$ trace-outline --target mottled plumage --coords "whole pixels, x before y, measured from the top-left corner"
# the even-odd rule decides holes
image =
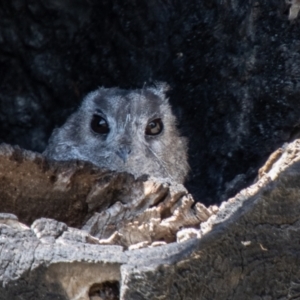
[[[90,93],[85,97],[81,106],[75,113],[71,115],[62,127],[54,130],[44,154],[50,158],[62,161],[76,159],[89,161],[98,166],[118,171],[125,171],[131,173],[137,177],[146,174],[156,177],[167,177],[177,182],[183,183],[188,171],[186,139],[180,136],[176,128],[176,120],[165,96],[166,85],[159,84],[155,87],[148,87],[138,90],[125,90],[117,88],[102,88]]]

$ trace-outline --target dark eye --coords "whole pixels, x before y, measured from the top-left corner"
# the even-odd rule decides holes
[[[161,119],[160,118],[150,121],[146,127],[145,132],[146,135],[157,135],[162,132],[163,128],[163,124]]]
[[[94,115],[92,120],[91,123],[91,127],[94,132],[100,134],[107,134],[109,131],[109,127],[107,121],[102,117],[98,115]]]

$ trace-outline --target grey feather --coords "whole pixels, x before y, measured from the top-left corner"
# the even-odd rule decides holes
[[[146,87],[140,90],[125,90],[117,88],[101,88],[88,94],[80,107],[75,113],[71,115],[62,127],[54,130],[44,154],[52,159],[63,161],[77,159],[91,162],[95,165],[113,170],[129,172],[138,177],[144,174],[152,176],[169,178],[182,184],[187,175],[189,168],[187,160],[187,143],[186,138],[180,136],[176,126],[176,119],[172,112],[165,94],[167,86],[160,83],[157,88],[151,87]],[[97,131],[106,131],[106,125],[108,132],[101,133]]]

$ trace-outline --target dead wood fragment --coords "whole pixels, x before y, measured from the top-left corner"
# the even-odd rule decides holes
[[[99,169],[90,164],[76,161],[70,162],[55,162],[45,159],[42,155],[3,144],[0,148],[0,187],[5,192],[0,195],[1,202],[0,207],[2,212],[15,213],[21,221],[29,225],[33,222],[32,227],[37,237],[42,241],[54,240],[58,236],[62,236],[66,239],[84,242],[92,242],[105,245],[110,244],[115,244],[127,247],[134,245],[155,245],[155,241],[168,243],[176,241],[176,233],[183,228],[199,228],[200,223],[207,220],[215,211],[208,209],[200,203],[195,204],[191,196],[182,185],[171,183],[164,179],[152,178],[135,180],[133,176]],[[67,226],[82,228],[82,233],[66,230]],[[44,222],[42,218],[50,218],[56,220],[57,224]],[[41,228],[45,225],[57,227],[56,233],[52,228]]]
[[[146,195],[149,195],[149,190],[153,193],[151,197],[146,197],[138,199],[134,199],[131,203],[123,204],[119,202],[116,203],[106,210],[100,213],[95,213],[93,217],[83,226],[83,230],[87,231],[92,235],[98,237],[103,244],[108,239],[113,241],[120,245],[127,247],[137,244],[139,248],[142,245],[153,245],[154,242],[163,242],[168,243],[176,241],[176,233],[183,228],[199,228],[200,223],[207,220],[214,212],[208,209],[203,205],[199,203],[195,204],[192,198],[182,185],[172,185],[165,182],[161,183],[156,178],[156,181],[148,181],[144,182]],[[159,196],[160,202],[156,205],[152,205],[158,201],[153,201],[153,195],[155,195],[159,190]]]
[[[91,227],[96,236],[79,228],[70,227],[67,223],[44,216],[38,219],[29,227],[20,222],[12,210],[9,214],[0,213],[0,300],[39,299],[81,300],[110,299],[195,299],[195,295],[199,295],[204,299],[254,299],[263,294],[266,299],[278,299],[284,295],[297,295],[299,286],[290,284],[297,281],[299,277],[299,243],[295,243],[300,233],[300,190],[299,186],[300,174],[300,139],[283,147],[283,152],[257,182],[222,204],[219,208],[213,206],[208,208],[200,204],[195,205],[184,187],[171,184],[162,180],[138,181],[125,174],[122,181],[131,180],[136,185],[119,194],[114,190],[118,200],[101,212],[95,212],[83,227]],[[10,158],[14,170],[17,174],[19,191],[24,183],[28,184],[28,177],[21,175],[23,166],[34,168],[33,154],[28,153],[24,156],[13,156],[0,157],[3,162]],[[9,163],[7,163],[7,174],[2,173],[3,178],[10,178]],[[100,228],[102,212],[107,221]],[[43,206],[52,204],[49,197]],[[133,193],[132,202],[129,201],[130,189]],[[121,194],[126,196],[123,202],[118,198]],[[59,173],[60,167],[57,163],[55,172]],[[125,247],[103,244],[115,243]],[[42,178],[45,172],[36,171]],[[28,208],[20,206],[15,211]],[[102,170],[93,170],[95,175]],[[24,203],[28,204],[25,192]],[[16,157],[19,165],[15,168]],[[82,177],[86,167],[82,167]],[[101,234],[107,234],[106,240]]]

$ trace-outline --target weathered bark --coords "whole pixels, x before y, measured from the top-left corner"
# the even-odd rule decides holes
[[[194,204],[193,199],[182,185],[169,183],[165,180],[157,178],[146,180],[142,178],[135,180],[132,175],[99,169],[91,164],[77,161],[67,162],[57,162],[48,160],[40,154],[3,144],[0,148],[0,188],[2,192],[0,196],[0,212],[17,214],[20,221],[29,224],[41,217],[51,218],[61,222],[65,222],[68,226],[82,227],[85,231],[100,239],[101,243],[108,244],[114,243],[127,247],[143,242],[141,246],[147,244],[160,241],[171,242],[176,240],[176,233],[182,228],[190,228],[199,226],[200,222],[205,221],[217,211],[217,207],[207,208],[199,203]],[[39,232],[39,228],[47,235],[44,225],[35,223],[35,227]],[[182,238],[184,238],[185,232],[181,232]],[[53,236],[62,234],[59,232]]]
[[[299,297],[299,267],[300,247],[297,241],[300,231],[299,202],[300,158],[300,139],[290,144],[284,145],[275,159],[271,158],[260,173],[260,177],[256,183],[222,204],[218,212],[202,223],[197,231],[198,237],[182,243],[174,243],[141,249],[126,250],[120,246],[100,245],[98,239],[79,229],[72,228],[63,223],[50,219],[37,219],[30,228],[18,222],[14,216],[6,214],[0,215],[0,299],[102,299],[132,299],[294,299]],[[25,174],[17,183],[22,187],[22,180],[29,182]],[[15,158],[11,156],[11,167],[15,168]],[[104,298],[105,291],[114,298]],[[51,202],[45,201],[45,208]],[[30,160],[27,155],[23,161]],[[153,205],[159,206],[161,201]]]
[[[105,209],[121,199],[125,204],[134,189],[137,193],[137,197],[143,194],[143,188],[142,181],[138,182],[134,180],[133,176],[126,174],[117,173],[106,170],[99,171],[99,169],[90,164],[76,161],[58,164],[54,162],[50,163],[40,154],[15,148],[8,145],[4,145],[0,147],[0,176],[1,192],[0,196],[1,204],[1,212],[8,212],[16,214],[23,223],[30,224],[39,217],[49,217],[66,223],[70,226],[81,226],[86,219],[91,216],[93,212]]]

